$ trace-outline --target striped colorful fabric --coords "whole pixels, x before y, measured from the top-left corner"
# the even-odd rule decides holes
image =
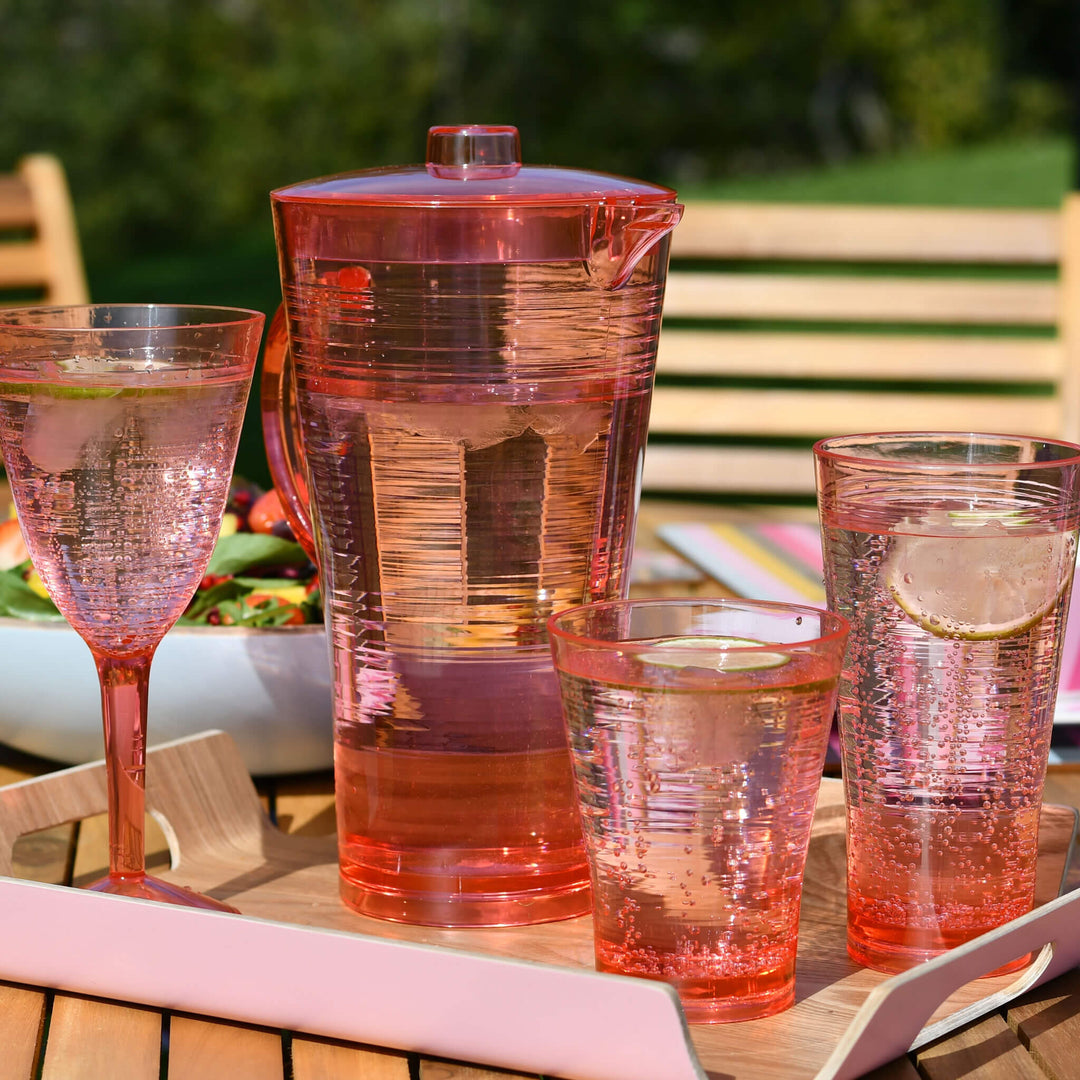
[[[1063,652],[1061,678],[1055,718],[1055,723],[1080,724],[1080,596],[1076,595],[1075,587],[1067,625]]]
[[[673,523],[658,527],[659,537],[701,571],[742,597],[785,602],[823,604],[825,600],[820,533],[816,523],[727,524]],[[1080,760],[1080,597],[1076,597],[1070,613],[1063,652],[1062,673],[1054,725],[1062,730],[1056,735],[1051,761]]]
[[[715,524],[672,523],[658,527],[659,537],[697,567],[738,595],[750,598],[788,602],[822,604],[825,598],[819,528],[812,523]]]

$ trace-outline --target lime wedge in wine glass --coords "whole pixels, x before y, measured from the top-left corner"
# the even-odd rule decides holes
[[[720,672],[739,672],[774,668],[788,663],[789,657],[780,653],[761,651],[768,643],[750,639],[716,636],[680,637],[663,640],[650,644],[648,652],[638,654],[638,659],[661,667],[710,669]]]
[[[168,365],[140,360],[132,361],[75,356],[55,363],[56,373],[63,378],[74,377],[77,381],[54,382],[47,378],[17,383],[0,383],[0,393],[13,396],[28,395],[36,399],[46,398],[71,399],[108,399],[120,396],[139,396],[164,390],[175,392],[176,383],[162,387],[131,385],[132,378],[144,373],[151,374],[169,373]],[[102,377],[110,381],[105,384],[101,382]]]
[[[129,392],[116,388],[111,388],[96,386],[82,386],[66,384],[42,383],[37,383],[33,385],[32,393],[37,396],[67,399],[105,399],[114,398]],[[22,387],[24,394],[27,388]],[[2,393],[4,387],[0,387]]]
[[[64,384],[34,381],[23,383],[0,383],[0,395],[15,397],[23,397],[69,399],[107,399],[116,397],[126,392],[118,387],[105,387],[101,386]]]
[[[1070,533],[1034,534],[1014,531],[1028,522],[1021,515],[966,512],[936,513],[929,524],[936,535],[895,534],[882,567],[883,580],[899,607],[919,626],[938,637],[975,641],[1009,638],[1034,626],[1056,607],[1068,582],[1074,550]],[[925,530],[928,523],[900,522],[899,529]]]

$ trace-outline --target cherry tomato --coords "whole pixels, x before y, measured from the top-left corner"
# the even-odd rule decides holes
[[[29,559],[29,553],[25,545],[17,520],[12,518],[0,523],[0,570],[10,569],[19,565]]]
[[[248,525],[253,532],[269,534],[274,533],[275,527],[286,520],[280,497],[275,489],[271,489],[256,500],[250,511],[248,518]]]

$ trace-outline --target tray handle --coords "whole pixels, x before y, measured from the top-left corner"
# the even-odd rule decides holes
[[[1034,911],[901,975],[889,979],[871,992],[815,1080],[851,1080],[949,1032],[1080,964],[1080,937],[1075,930],[1080,912],[1080,890],[1053,899]],[[1012,984],[933,1024],[926,1023],[939,1005],[961,987],[1028,952],[1039,954]]]
[[[242,853],[248,857],[259,852],[267,830],[272,830],[242,758],[232,738],[223,731],[210,731],[157,746],[147,751],[147,809],[161,825],[169,845],[173,869],[180,867],[183,857],[194,859],[208,853],[217,858]],[[0,876],[13,876],[13,845],[20,836],[104,813],[107,807],[104,761],[98,761],[0,787]]]

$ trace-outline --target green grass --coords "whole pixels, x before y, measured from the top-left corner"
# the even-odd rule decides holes
[[[846,164],[784,174],[704,184],[688,184],[679,189],[683,198],[816,202],[840,202],[966,206],[1056,207],[1072,183],[1073,153],[1069,138],[1049,136],[985,144],[977,146],[862,160]]]
[[[928,153],[912,153],[778,175],[679,187],[682,198],[987,206],[1056,207],[1072,182],[1072,145],[1065,136],[1023,139]],[[268,217],[265,226],[237,236],[222,236],[220,245],[208,250],[168,251],[112,263],[86,252],[91,296],[96,301],[195,303],[221,304],[253,308],[270,316],[281,301],[272,228]],[[238,472],[264,485],[270,481],[263,450],[256,389],[248,411],[238,461]]]

